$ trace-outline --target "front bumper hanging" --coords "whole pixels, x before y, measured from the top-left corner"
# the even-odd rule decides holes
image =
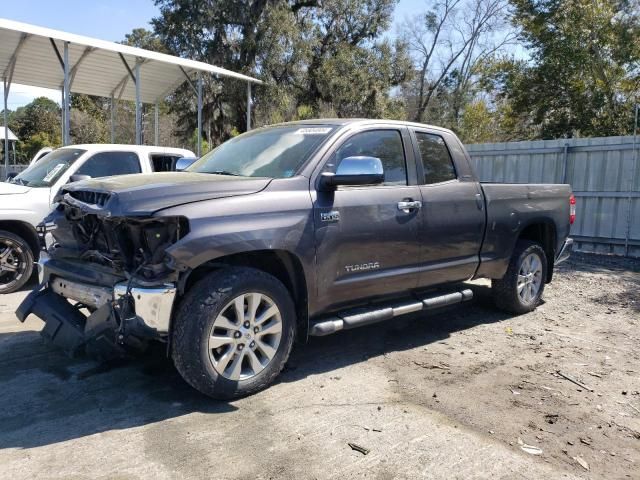
[[[113,288],[81,283],[59,277],[49,277],[20,304],[16,312],[18,318],[22,323],[32,313],[45,322],[41,335],[54,345],[61,348],[73,356],[83,352],[102,358],[108,358],[125,354],[130,349],[143,349],[149,339],[165,339],[169,333],[171,314],[177,288],[171,283],[153,287],[130,286],[125,282],[116,284]],[[77,305],[72,305],[69,300],[76,301]],[[87,316],[82,311],[90,311]]]

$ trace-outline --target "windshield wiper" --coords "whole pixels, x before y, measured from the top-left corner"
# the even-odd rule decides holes
[[[221,175],[236,176],[244,176],[239,174],[223,170],[220,170],[216,171],[207,172],[205,173]]]
[[[11,179],[10,183],[18,184],[26,186],[28,185],[28,181],[25,180],[20,178],[15,177]]]

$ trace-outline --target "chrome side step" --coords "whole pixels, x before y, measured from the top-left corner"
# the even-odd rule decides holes
[[[460,291],[434,296],[399,304],[392,304],[371,309],[366,307],[340,312],[332,317],[320,319],[310,324],[309,336],[325,336],[344,329],[349,329],[380,322],[402,315],[419,311],[439,308],[471,300],[473,296],[472,290],[466,289]]]

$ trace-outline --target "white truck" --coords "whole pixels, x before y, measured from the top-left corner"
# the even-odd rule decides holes
[[[37,236],[36,227],[51,210],[54,197],[62,186],[70,182],[91,178],[137,173],[149,173],[163,171],[175,171],[179,159],[186,157],[194,157],[193,152],[184,149],[150,146],[106,144],[85,144],[64,147],[52,151],[7,182],[0,182],[0,294],[13,292],[21,288],[30,278],[40,250]]]

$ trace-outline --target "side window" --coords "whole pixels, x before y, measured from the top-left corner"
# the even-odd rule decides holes
[[[75,174],[88,175],[93,178],[136,173],[141,173],[140,162],[136,153],[132,152],[100,152],[89,158],[78,170]]]
[[[177,160],[182,157],[177,155],[161,154],[152,154],[150,155],[154,172],[175,171],[175,167]]]
[[[432,184],[452,180],[456,178],[456,174],[449,151],[442,137],[441,136],[422,132],[415,132],[421,156],[424,173],[424,184]]]
[[[374,130],[359,133],[354,135],[347,140],[336,151],[332,167],[335,170],[342,159],[352,156],[368,156],[380,158],[383,166],[385,178],[384,185],[407,185],[407,171],[402,140],[400,132],[396,130]]]

